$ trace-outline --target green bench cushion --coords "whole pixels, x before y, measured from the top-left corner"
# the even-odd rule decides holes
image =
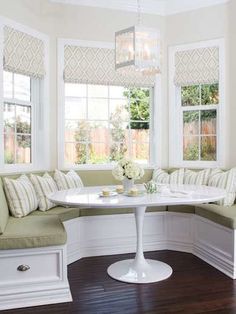
[[[4,234],[0,236],[0,249],[4,250],[11,249],[20,249],[29,248],[44,247],[58,245],[62,245],[66,243],[67,237],[66,232],[63,225],[58,217],[54,216],[46,216],[48,217],[40,216],[27,216],[23,218],[18,218],[10,217],[7,224]]]
[[[203,205],[199,205],[195,207],[195,213],[200,216],[212,221],[216,223],[232,229],[236,229],[236,205],[230,206],[231,207],[222,206],[214,204],[207,204]]]
[[[195,212],[195,207],[190,205],[176,205],[172,206],[168,206],[167,208],[167,211],[171,212],[186,213],[194,214]]]
[[[80,215],[80,209],[78,208],[68,208],[59,206],[48,210],[49,211],[44,212],[37,210],[31,213],[30,216],[44,216],[57,215],[60,219],[62,222],[76,218],[78,218]]]
[[[125,214],[133,213],[133,208],[81,208],[80,211],[80,216],[91,216],[106,215]],[[151,207],[147,208],[147,212],[161,212],[166,211],[166,207],[164,206],[161,206],[157,207]]]
[[[2,234],[5,230],[6,226],[8,222],[9,216],[9,211],[7,202],[4,191],[3,187],[3,183],[0,177],[0,234]]]

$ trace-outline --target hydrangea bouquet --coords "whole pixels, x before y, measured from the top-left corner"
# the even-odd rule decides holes
[[[120,180],[120,181],[123,180],[123,182],[125,190],[129,189],[128,188],[127,186],[128,184],[129,188],[133,186],[134,180],[140,179],[144,174],[144,171],[142,167],[136,163],[131,160],[125,158],[121,160],[120,160],[112,172],[115,179]]]

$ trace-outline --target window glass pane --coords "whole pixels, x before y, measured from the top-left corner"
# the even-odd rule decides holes
[[[90,126],[88,121],[84,120],[76,121],[72,120],[68,120],[66,121],[65,130],[65,135],[66,141],[79,142],[83,142],[89,139],[89,128]]]
[[[201,88],[201,101],[202,105],[207,105],[218,104],[219,102],[219,84],[213,84],[211,85],[202,85]]]
[[[201,137],[201,160],[208,161],[215,161],[216,159],[216,150],[217,152],[216,145],[216,136],[205,136]]]
[[[184,111],[183,114],[183,133],[185,136],[188,135],[194,135],[199,134],[199,111]]]
[[[65,143],[65,159],[66,163],[73,164],[85,164],[86,162],[86,144],[84,143]]]
[[[14,133],[9,133],[11,134],[4,134],[4,160],[5,164],[11,164],[15,163],[15,137]]]
[[[202,110],[201,113],[201,134],[208,135],[215,135],[216,133],[216,110]]]
[[[15,131],[15,105],[10,104],[6,103],[4,105],[4,110],[3,114],[4,120],[4,131],[5,133],[12,132],[14,133]]]
[[[19,133],[31,133],[31,108],[28,106],[16,106],[16,132]]]
[[[118,119],[118,118],[124,121],[127,121],[129,117],[128,106],[127,100],[115,99],[117,100],[112,99],[114,100],[110,100],[109,115],[109,117],[111,120]]]
[[[132,140],[136,141],[137,142],[148,142],[149,140],[149,124],[144,122],[138,122],[132,123],[131,121],[131,125],[135,126],[135,128],[132,128],[131,131],[131,136]]]
[[[132,159],[133,159],[142,163],[144,163],[148,161],[149,159],[149,143],[137,142],[134,141],[132,144]]]
[[[31,161],[31,136],[29,135],[17,135],[16,140],[17,140],[16,145],[16,163],[30,163]]]
[[[199,137],[197,136],[184,136],[183,141],[183,159],[186,160],[192,161],[197,160],[199,160]]]
[[[88,97],[96,98],[100,98],[100,97],[104,98],[108,98],[108,86],[98,85],[88,85]]]
[[[66,99],[65,106],[65,118],[68,119],[86,119],[86,99],[84,98],[77,98],[73,99]]]
[[[14,74],[14,98],[24,101],[30,102],[31,98],[31,90],[30,77],[24,75],[18,74]]]
[[[76,141],[76,136],[79,128],[78,126],[79,122],[75,120],[66,120],[65,123],[65,141],[68,142],[72,142]]]
[[[147,101],[150,95],[150,91],[149,88],[129,88],[131,89],[126,89],[124,93],[126,97],[131,99],[145,100]]]
[[[121,120],[112,120],[110,124],[111,140],[114,142],[124,142],[126,138],[127,138],[129,134],[128,123]]]
[[[195,85],[193,86],[187,86],[181,87],[181,92],[182,106],[193,106],[200,105],[200,87],[199,85]]]
[[[149,90],[147,89],[139,89],[135,88],[137,89],[131,89],[130,92],[130,119],[133,120],[137,120],[148,121],[149,119],[149,99],[148,94],[149,96]]]
[[[89,159],[88,163],[95,164],[107,163],[109,160],[109,150],[110,150],[109,146],[109,142],[103,143],[97,143],[91,142],[93,143],[89,143]]]
[[[112,142],[110,146],[110,161],[117,161],[125,157],[128,157],[128,146],[126,141],[125,140],[122,142]]]
[[[92,142],[104,142],[109,144],[110,137],[110,133],[108,127],[108,122],[90,121],[88,122],[89,126],[89,141]]]
[[[13,74],[10,72],[8,72],[4,71],[3,74],[3,87],[4,97],[8,98],[12,98],[13,96]]]
[[[88,118],[92,120],[108,120],[108,99],[88,99]]]
[[[110,88],[109,92],[110,98],[116,98],[120,99],[125,98],[125,97],[124,93],[126,89],[124,87],[116,86],[112,86],[108,87]]]
[[[86,97],[86,85],[84,84],[77,84],[69,83],[65,83],[65,96],[74,97]]]

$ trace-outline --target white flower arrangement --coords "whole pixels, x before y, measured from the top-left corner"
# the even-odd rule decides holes
[[[122,180],[126,178],[130,180],[135,180],[139,179],[144,175],[144,171],[142,167],[136,163],[131,160],[124,158],[118,162],[117,166],[113,169],[112,173],[115,178],[116,179],[121,181]]]

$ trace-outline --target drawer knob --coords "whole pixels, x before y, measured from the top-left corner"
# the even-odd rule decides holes
[[[23,264],[24,265],[19,265],[17,268],[18,271],[26,271],[30,269],[30,266]]]

